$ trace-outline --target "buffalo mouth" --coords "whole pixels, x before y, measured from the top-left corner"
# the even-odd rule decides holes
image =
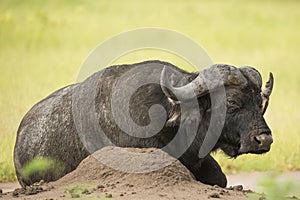
[[[263,154],[269,151],[270,151],[271,145],[273,142],[272,135],[269,133],[264,132],[250,137],[246,139],[241,139],[240,142],[235,143],[237,144],[229,143],[224,143],[219,146],[222,151],[228,156],[232,158],[235,158],[243,154],[250,154],[248,153],[255,154]]]
[[[237,146],[227,146],[225,149],[221,147],[222,151],[228,156],[232,158],[236,158],[241,155],[246,154],[263,154],[268,152],[269,150],[270,152],[270,148],[268,149],[249,150],[245,151],[240,148],[237,148]]]
[[[258,150],[254,151],[250,151],[246,153],[259,154],[263,154],[268,152],[270,150]]]
[[[242,140],[241,146],[239,150],[239,154],[245,154],[249,153],[256,154],[263,154],[269,151],[270,151],[271,145],[273,143],[273,139],[270,131],[263,131],[265,132],[261,132],[258,134],[253,135],[243,141]]]

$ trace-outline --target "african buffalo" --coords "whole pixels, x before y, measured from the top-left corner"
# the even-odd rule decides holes
[[[87,145],[82,142],[89,139],[82,137],[85,133],[96,134],[98,129],[90,125],[92,119],[88,116],[94,116],[105,135],[115,146],[127,147],[147,148],[151,147],[162,148],[169,144],[179,130],[188,138],[192,127],[196,127],[196,133],[191,143],[178,159],[192,172],[196,179],[204,183],[224,187],[228,184],[226,178],[217,162],[208,154],[203,157],[199,157],[199,151],[206,136],[214,109],[219,110],[223,101],[226,107],[223,124],[220,134],[210,152],[220,149],[231,157],[249,153],[261,154],[269,151],[273,141],[270,130],[263,117],[266,110],[273,85],[273,77],[271,73],[265,88],[261,90],[262,80],[260,73],[256,69],[247,66],[238,68],[224,64],[216,64],[206,69],[196,73],[189,73],[169,63],[160,61],[146,61],[138,64],[111,66],[94,74],[81,83],[73,84],[58,90],[33,106],[23,119],[19,127],[14,152],[14,161],[18,180],[22,186],[30,185],[42,179],[46,181],[53,181],[70,172],[76,168],[82,160],[99,148],[106,145],[95,139]],[[35,174],[25,178],[20,171],[24,166],[36,157],[49,157],[54,158],[64,165],[63,171],[58,175],[50,170],[43,174]],[[129,119],[142,128],[150,124],[152,120],[162,123],[162,127],[151,127],[158,132],[150,137],[138,137],[139,134],[145,134],[145,129],[130,129],[125,131],[117,122],[115,113],[126,124],[130,124]],[[175,155],[180,146],[187,142],[184,138],[171,147],[164,149],[171,155]],[[165,112],[158,117],[151,115],[150,111],[152,106],[160,104]],[[127,106],[129,110],[129,116],[124,114],[121,110]],[[85,98],[92,97],[94,104],[90,106]],[[225,99],[218,96],[223,89],[226,93]],[[129,102],[122,102],[126,97],[130,93]],[[85,92],[91,90],[94,96]],[[121,89],[116,87],[121,81]],[[189,103],[196,99],[196,104]],[[148,83],[136,87],[143,82]],[[114,112],[115,106],[120,107]],[[180,111],[185,106],[185,112]],[[135,135],[129,134],[131,130]],[[217,115],[221,119],[222,116]]]

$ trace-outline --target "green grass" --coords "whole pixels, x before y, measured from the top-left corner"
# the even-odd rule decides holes
[[[220,154],[216,156],[226,172],[261,170],[295,170],[300,169],[300,107],[299,103],[300,75],[299,62],[300,42],[300,2],[291,0],[285,1],[274,0],[262,1],[256,0],[252,1],[238,0],[224,1],[220,0],[206,1],[190,0],[192,1],[166,0],[143,1],[135,0],[123,1],[119,0],[113,1],[96,0],[88,1],[79,0],[62,2],[58,0],[48,1],[28,0],[30,1],[0,0],[0,154],[0,181],[15,180],[13,164],[13,147],[17,128],[24,114],[38,101],[55,90],[68,84],[75,82],[81,64],[94,47],[111,36],[130,29],[141,27],[161,27],[176,30],[187,35],[203,46],[216,63],[228,63],[236,65],[252,65],[260,70],[266,80],[269,70],[275,74],[275,86],[270,105],[265,117],[273,131],[274,141],[271,152],[265,155],[246,155],[230,161]],[[115,62],[134,62],[146,59],[160,59],[169,61],[175,64],[182,65],[182,61],[176,57],[166,53],[145,51],[123,57]]]
[[[252,193],[248,194],[248,200],[263,199],[281,200],[288,199],[298,199],[300,196],[300,186],[298,182],[288,180],[284,181],[279,181],[278,178],[279,174],[277,173],[272,173],[267,176],[263,177],[259,182],[258,184],[261,188],[261,191],[263,191],[263,194],[256,193]]]
[[[90,185],[82,184],[80,185],[70,185],[65,188],[64,192],[68,194],[70,194],[71,198],[76,198],[91,199],[89,200],[95,199],[99,200],[103,199],[112,199],[113,197],[114,196],[110,193],[106,193],[105,195],[95,195],[92,193],[96,190],[94,186],[95,185]]]
[[[0,161],[0,182],[3,181],[8,181],[15,180],[15,175],[13,162],[12,151],[13,151],[14,137],[15,134],[6,134],[8,135],[1,134],[2,139],[0,141],[0,150],[1,154]]]
[[[51,172],[53,176],[58,178],[62,176],[63,174],[63,170],[65,169],[64,164],[57,160],[49,157],[36,157],[28,163],[22,168],[21,173],[24,178],[25,179],[29,179],[31,175],[38,175],[36,174],[43,176],[47,172],[51,171]]]
[[[83,193],[89,190],[86,187],[77,185],[78,186],[75,186],[69,187],[65,189],[65,193],[69,193],[70,194],[72,198],[80,198]]]

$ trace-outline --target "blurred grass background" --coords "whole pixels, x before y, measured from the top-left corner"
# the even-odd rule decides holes
[[[69,84],[75,82],[81,64],[90,52],[101,42],[118,33],[140,27],[159,27],[175,30],[188,36],[204,47],[215,63],[229,63],[237,66],[244,65],[252,65],[258,69],[266,81],[269,70],[275,74],[275,86],[270,105],[265,117],[273,131],[274,143],[270,152],[264,155],[246,155],[233,160],[227,159],[221,152],[215,155],[225,171],[231,173],[242,171],[267,170],[278,170],[283,171],[300,169],[300,105],[299,101],[300,77],[299,59],[300,47],[300,1],[287,0],[261,1],[231,0],[227,1],[217,0],[208,1],[192,0],[187,1],[179,0],[158,0],[148,1],[130,0],[126,1],[118,0],[113,1],[95,0],[88,1],[80,0],[67,1],[53,0],[49,1],[29,0],[25,1],[9,0],[0,0],[0,181],[10,181],[15,180],[13,161],[13,147],[18,126],[25,113],[37,102],[55,90]],[[132,62],[151,59],[162,59],[184,67],[179,59],[164,53],[151,53],[144,51],[120,59],[115,62]]]

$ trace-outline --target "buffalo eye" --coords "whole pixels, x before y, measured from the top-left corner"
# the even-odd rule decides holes
[[[231,99],[227,99],[227,105],[229,109],[235,110],[240,108],[240,106],[236,101]]]

